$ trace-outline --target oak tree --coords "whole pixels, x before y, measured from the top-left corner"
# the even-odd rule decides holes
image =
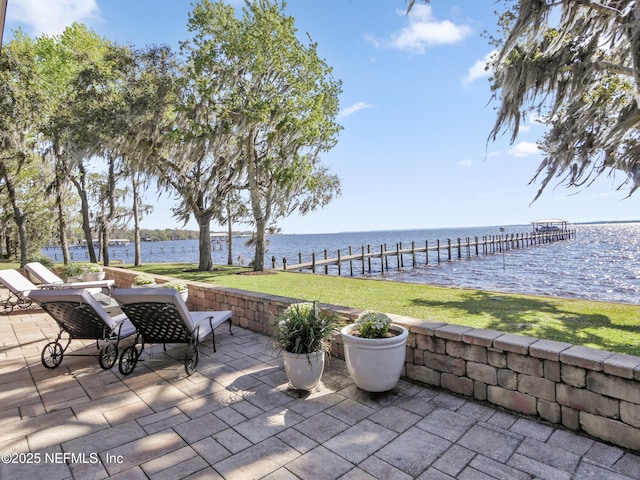
[[[508,8],[500,17],[500,23],[506,33],[503,39],[492,39],[499,50],[491,63],[495,96],[499,103],[496,121],[489,138],[494,140],[502,131],[510,132],[513,143],[526,116],[534,116],[547,125],[547,132],[540,142],[543,158],[533,180],[540,179],[541,184],[536,199],[554,178],[560,178],[562,183],[571,187],[588,185],[602,173],[623,172],[624,178],[620,185],[631,185],[629,196],[640,186],[640,130],[640,3],[630,0],[520,0],[516,2],[505,2]]]

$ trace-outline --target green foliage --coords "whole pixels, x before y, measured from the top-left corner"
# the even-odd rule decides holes
[[[332,338],[339,333],[340,323],[336,315],[328,311],[320,311],[317,302],[311,303],[310,302],[290,304],[282,314],[278,317],[273,338],[274,347],[278,350],[282,350],[292,353],[308,355],[317,352],[329,352]]]
[[[14,39],[0,49],[0,181],[2,188],[0,193],[2,206],[10,211],[15,229],[5,230],[19,246],[20,261],[24,265],[28,256],[35,253],[43,236],[42,231],[50,231],[50,206],[44,193],[44,182],[41,174],[47,170],[38,164],[39,160],[36,150],[39,140],[38,135],[43,123],[41,108],[46,99],[41,87],[42,80],[38,73],[35,51],[35,42],[18,30]],[[34,245],[30,247],[30,240],[36,241]]]
[[[92,273],[98,273],[103,271],[103,266],[96,263],[89,263],[84,266],[84,271]]]
[[[26,258],[31,241],[35,252],[42,242],[62,241],[80,222],[89,250],[89,261],[96,262],[92,241],[95,230],[109,232],[122,227],[132,215],[137,227],[140,215],[148,210],[133,193],[120,187],[124,176],[156,178],[160,187],[176,193],[179,203],[173,214],[185,222],[193,216],[200,226],[200,271],[212,269],[208,227],[214,218],[222,224],[251,217],[257,231],[255,269],[264,269],[265,231],[296,210],[303,214],[321,207],[340,194],[340,180],[320,164],[319,154],[332,148],[342,127],[336,121],[342,87],[325,61],[318,56],[316,43],[301,42],[292,17],[286,15],[284,1],[249,0],[240,13],[226,3],[202,0],[194,4],[187,26],[193,37],[181,43],[180,58],[166,46],[137,50],[112,42],[79,23],[73,23],[57,36],[44,35],[34,40],[18,31],[0,54],[0,174],[8,187],[1,192],[3,211],[9,206],[17,229],[3,228],[19,239],[21,259]],[[108,162],[108,174],[101,179],[90,173],[97,158]],[[59,239],[41,234],[58,230]],[[135,208],[123,207],[130,195]],[[51,212],[61,212],[56,227]],[[46,165],[31,168],[40,157]],[[77,191],[74,199],[68,194],[72,187]],[[81,218],[69,216],[79,210]],[[102,255],[108,262],[108,249]]]
[[[184,240],[198,239],[198,232],[191,230],[171,229],[167,228],[165,229],[140,229],[140,235],[143,240],[148,239],[151,241]],[[121,233],[114,233],[115,238],[126,238],[133,239],[133,232],[128,230],[122,230]]]
[[[186,283],[175,280],[173,281],[167,282],[160,285],[161,288],[174,289],[179,291],[183,291],[188,290],[187,284]]]
[[[38,262],[49,269],[53,268],[54,263],[49,257],[45,255],[40,254],[38,255],[31,256],[27,258],[26,263]]]
[[[304,214],[327,203],[340,193],[338,176],[330,175],[320,164],[318,155],[334,146],[341,127],[336,121],[341,83],[333,78],[331,68],[318,56],[314,42],[304,45],[299,39],[292,18],[284,14],[284,2],[248,1],[241,15],[236,15],[234,8],[224,3],[203,0],[195,5],[189,19],[189,30],[195,36],[181,46],[188,60],[185,80],[190,87],[181,108],[190,118],[189,127],[179,137],[181,151],[188,152],[195,139],[202,145],[193,152],[200,152],[202,157],[215,160],[215,168],[227,175],[230,170],[241,176],[233,186],[244,185],[249,194],[249,210],[257,232],[255,245],[254,268],[259,271],[264,269],[265,232],[279,220],[297,210]],[[217,175],[208,182],[209,190],[215,189],[217,195],[200,197],[208,199],[224,198],[230,188]],[[195,202],[185,202],[180,211],[183,217],[189,210],[197,217]],[[220,163],[221,159],[231,163],[230,168]],[[207,158],[203,156],[207,148],[211,153]],[[208,108],[208,116],[199,113]]]
[[[149,275],[143,274],[139,275],[137,275],[134,280],[134,284],[137,285],[151,285],[156,283],[155,278]]]
[[[567,187],[581,188],[589,185],[600,175],[616,170],[625,172],[624,179],[618,187],[630,185],[630,196],[640,187],[638,133],[640,114],[637,104],[640,91],[640,37],[636,33],[640,28],[640,17],[631,13],[634,2],[617,2],[614,9],[597,2],[517,0],[504,1],[507,12],[499,15],[498,25],[504,38],[495,38],[489,35],[490,44],[498,49],[488,66],[493,75],[492,88],[499,105],[495,124],[488,137],[494,141],[502,132],[511,131],[511,141],[515,142],[521,125],[529,114],[544,121],[548,128],[539,144],[544,156],[532,180],[541,184],[534,201],[552,181],[558,180]]]
[[[62,267],[62,273],[65,278],[76,277],[82,274],[85,270],[85,265],[77,262],[71,262],[67,264]]]
[[[366,338],[382,338],[386,336],[391,322],[390,316],[380,312],[367,311],[359,316],[355,323],[357,325],[360,336]]]

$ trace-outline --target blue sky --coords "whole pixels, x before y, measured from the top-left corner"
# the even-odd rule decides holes
[[[306,44],[306,32],[318,46],[318,52],[334,70],[334,77],[343,81],[340,122],[343,126],[337,147],[323,156],[323,163],[341,177],[343,194],[326,208],[303,216],[294,215],[279,222],[284,233],[311,233],[524,224],[539,218],[558,217],[574,222],[640,219],[637,195],[626,200],[628,189],[616,190],[625,176],[603,177],[586,189],[548,188],[540,199],[531,204],[539,185],[528,185],[541,159],[534,143],[545,133],[542,125],[528,123],[512,146],[508,136],[487,144],[487,137],[496,117],[483,62],[492,49],[480,33],[496,29],[494,10],[502,5],[492,0],[432,0],[429,5],[417,4],[411,15],[405,16],[405,0],[291,0],[286,7]],[[8,0],[5,43],[19,25],[30,35],[57,34],[73,21],[83,22],[101,35],[120,42],[138,45],[167,44],[177,49],[179,41],[188,38],[186,24],[191,5],[190,1],[127,0]],[[165,228],[182,227],[169,216],[170,198],[152,199],[156,211],[143,220],[143,228]],[[237,0],[230,2],[239,7],[244,3]],[[197,228],[193,220],[186,227]]]

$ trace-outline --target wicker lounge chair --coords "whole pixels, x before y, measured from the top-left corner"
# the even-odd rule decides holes
[[[113,289],[113,296],[120,304],[122,309],[137,329],[136,343],[122,352],[119,362],[119,370],[124,375],[128,375],[133,371],[146,343],[186,343],[188,346],[184,361],[186,374],[190,375],[195,371],[199,356],[199,343],[210,334],[212,335],[213,350],[216,351],[214,330],[224,322],[229,321],[229,331],[231,335],[231,311],[189,311],[178,290],[168,289],[142,288],[132,288],[130,289]],[[141,340],[141,347],[139,351],[135,346]]]
[[[96,340],[96,347],[100,349],[98,356],[99,364],[103,369],[110,369],[116,362],[118,355],[118,346],[120,339],[135,334],[135,328],[123,313],[112,317],[105,310],[102,303],[95,298],[86,289],[43,289],[29,292],[29,297],[40,305],[60,326],[60,330],[56,339],[48,343],[43,349],[41,355],[42,364],[47,368],[52,369],[57,367],[62,361],[64,355],[71,341],[75,339],[86,340]],[[103,295],[106,300],[110,298]],[[103,346],[99,347],[102,340]],[[80,354],[73,355],[84,356]],[[65,340],[66,344],[62,345]]]

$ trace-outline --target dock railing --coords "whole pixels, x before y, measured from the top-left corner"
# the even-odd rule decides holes
[[[445,243],[438,240],[434,242],[424,241],[419,244],[412,240],[410,246],[399,242],[390,248],[388,244],[382,244],[378,246],[364,245],[356,249],[350,246],[343,250],[338,250],[335,256],[329,257],[329,252],[325,248],[319,256],[314,250],[309,260],[304,261],[302,251],[298,253],[298,263],[290,264],[285,256],[282,260],[282,265],[278,267],[276,257],[272,256],[272,268],[276,270],[291,271],[309,270],[313,273],[329,274],[329,266],[336,267],[338,275],[342,275],[343,264],[348,266],[349,275],[372,273],[377,263],[381,274],[394,267],[401,269],[405,267],[405,259],[409,259],[407,265],[414,267],[418,265],[422,256],[424,265],[446,261],[452,261],[476,256],[503,253],[507,251],[543,245],[575,238],[575,230],[566,230],[539,233],[533,232],[506,234],[469,237],[457,238],[455,242],[448,238]]]

